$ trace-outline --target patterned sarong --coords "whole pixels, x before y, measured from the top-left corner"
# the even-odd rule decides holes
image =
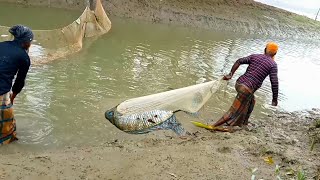
[[[255,103],[255,101],[254,92],[249,88],[244,85],[240,84],[236,84],[236,90],[238,93],[231,107],[230,108],[223,116],[219,121],[231,126],[237,126],[248,125],[248,120],[253,110]]]
[[[12,105],[10,99],[10,93],[6,93],[6,94],[0,96],[0,100],[1,104],[0,109],[0,145],[4,144],[8,144],[12,142],[13,141],[17,140],[16,135],[16,122],[15,122],[13,110]]]

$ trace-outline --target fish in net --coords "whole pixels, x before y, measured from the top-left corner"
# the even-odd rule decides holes
[[[34,64],[44,63],[60,58],[64,57],[77,52],[81,50],[83,46],[83,42],[84,38],[91,37],[97,37],[102,35],[108,32],[111,28],[111,22],[108,17],[102,5],[101,0],[96,0],[95,9],[91,11],[89,3],[79,18],[70,24],[62,28],[51,30],[33,30],[34,36],[34,40],[33,44],[30,49],[29,53],[30,57]],[[13,38],[11,34],[7,31],[11,28],[10,27],[2,26],[0,24],[0,41],[12,40]]]
[[[173,130],[177,135],[183,136],[188,134],[177,120],[175,116],[175,112],[182,111],[191,114],[196,114],[218,90],[225,85],[225,81],[219,80],[212,81],[187,87],[151,95],[130,99],[123,102],[111,109],[105,112],[105,117],[119,129],[125,132],[133,134],[139,134],[151,132],[155,130]]]

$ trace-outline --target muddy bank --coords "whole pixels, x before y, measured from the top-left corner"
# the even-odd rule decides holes
[[[279,165],[282,179],[294,179],[299,171],[304,172],[308,179],[320,179],[320,126],[315,123],[320,117],[320,109],[306,112],[286,113],[278,112],[266,119],[253,119],[252,122],[255,126],[248,131],[242,130],[232,134],[228,133],[209,132],[201,129],[197,132],[193,132],[196,137],[184,140],[171,136],[170,132],[159,131],[145,136],[144,140],[134,141],[120,141],[115,138],[112,142],[103,142],[95,147],[70,148],[66,147],[64,150],[37,152],[25,152],[20,149],[10,150],[10,146],[2,147],[0,168],[1,172],[0,179],[97,179],[251,179],[251,169],[258,168],[256,175],[257,179],[276,179],[275,166]],[[272,157],[275,163],[269,164],[263,160],[267,157]],[[312,139],[316,140],[311,151]],[[167,136],[158,137],[159,133]]]
[[[192,27],[211,29],[221,31],[228,31],[238,33],[258,34],[271,36],[284,37],[289,37],[313,39],[320,39],[320,23],[299,15],[266,5],[249,0],[203,0],[199,1],[187,0],[106,0],[102,2],[109,15],[118,17],[131,18],[157,23],[171,24],[175,24]],[[0,0],[6,2],[18,3],[28,5],[34,5],[76,9],[82,10],[85,6],[87,1],[65,0]]]

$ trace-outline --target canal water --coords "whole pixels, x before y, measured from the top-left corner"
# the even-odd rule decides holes
[[[98,39],[87,39],[81,52],[49,63],[32,67],[28,76],[26,87],[16,100],[15,105],[15,113],[17,121],[19,140],[14,146],[30,148],[52,148],[68,146],[96,145],[113,139],[141,139],[147,135],[128,135],[118,130],[104,118],[104,112],[108,109],[127,99],[183,87],[209,81],[213,79],[221,78],[223,74],[229,72],[233,64],[238,58],[255,53],[263,53],[264,47],[267,42],[272,41],[279,43],[280,49],[276,57],[278,65],[280,86],[279,105],[278,110],[291,111],[320,108],[320,95],[319,91],[320,73],[320,49],[319,42],[289,39],[274,39],[266,37],[259,37],[191,28],[145,23],[132,20],[110,17],[113,26],[111,31]],[[24,24],[36,29],[51,29],[64,26],[75,20],[82,12],[42,8],[29,8],[7,4],[0,4],[0,25],[10,26],[16,24]],[[198,121],[213,123],[228,109],[235,96],[234,84],[236,80],[247,67],[242,65],[228,85],[227,92],[218,92],[205,106]],[[256,92],[257,103],[251,119],[269,120],[267,115],[274,112],[270,105],[272,96],[269,78],[267,78],[260,90]],[[193,131],[198,130],[190,124],[189,120],[198,120],[180,113],[178,117],[188,130]],[[155,132],[161,137],[161,132]]]

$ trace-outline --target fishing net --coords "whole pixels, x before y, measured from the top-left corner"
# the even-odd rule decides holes
[[[199,111],[211,97],[215,93],[222,87],[227,83],[225,81],[217,80],[212,81],[187,87],[160,93],[132,99],[127,100],[118,105],[117,111],[124,115],[135,114],[155,110],[166,110],[175,112],[180,110],[191,113],[195,113]]]
[[[96,0],[95,9],[90,11],[89,4],[85,9],[81,16],[76,20],[72,23],[65,27],[59,29],[49,30],[33,30],[34,34],[34,40],[33,44],[30,49],[29,54],[34,63],[42,63],[46,62],[51,61],[58,58],[64,57],[73,53],[77,52],[82,49],[83,42],[83,38],[88,37],[96,37],[106,33],[111,29],[111,23],[109,19],[104,10],[100,0]],[[13,38],[8,31],[10,27],[0,26],[0,41],[10,40],[14,39]]]

